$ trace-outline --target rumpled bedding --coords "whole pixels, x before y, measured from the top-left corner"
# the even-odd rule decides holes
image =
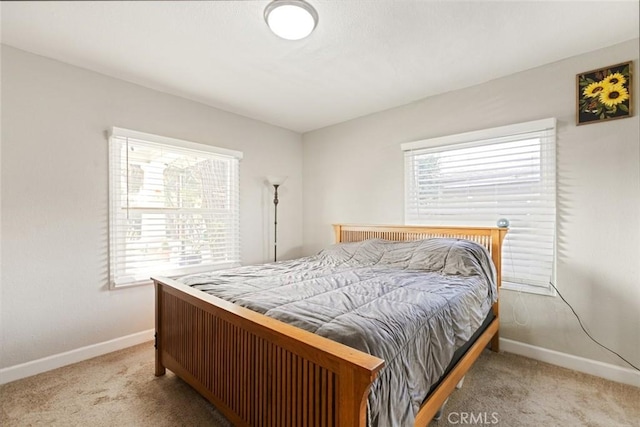
[[[455,351],[466,342],[479,327],[497,298],[495,271],[489,255],[482,246],[467,240],[439,238],[405,242],[394,242],[376,239],[359,242],[335,244],[316,255],[293,260],[183,276],[178,281],[239,305],[384,359],[386,364],[372,386],[368,401],[368,423],[373,427],[412,426],[416,415],[430,388],[443,374]]]

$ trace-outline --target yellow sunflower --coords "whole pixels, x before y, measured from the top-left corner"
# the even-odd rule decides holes
[[[600,96],[600,95],[609,85],[604,83],[604,81],[599,81],[601,82],[595,82],[588,85],[583,91],[583,95],[587,97],[594,98]]]
[[[613,85],[624,85],[626,82],[624,75],[618,72],[609,75],[602,80],[602,81],[606,86],[606,84]]]
[[[616,106],[629,99],[629,94],[626,88],[621,85],[608,85],[600,94],[600,102],[610,107]]]

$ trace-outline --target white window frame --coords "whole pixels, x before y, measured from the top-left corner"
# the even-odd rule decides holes
[[[217,260],[196,265],[175,267],[175,264],[163,263],[159,260],[152,259],[151,263],[157,263],[157,270],[150,266],[153,275],[173,277],[184,274],[193,273],[214,269],[231,267],[240,265],[239,198],[239,163],[242,158],[242,152],[117,127],[113,127],[108,131],[109,137],[109,285],[111,289],[151,284],[150,275],[139,273],[130,274],[125,271],[124,264],[126,260],[126,240],[127,228],[122,221],[132,209],[128,206],[129,194],[129,161],[122,157],[123,145],[128,156],[129,144],[142,143],[175,153],[189,153],[195,156],[225,161],[229,166],[229,179],[230,187],[225,188],[229,214],[228,230],[229,238],[223,254],[224,261]],[[156,209],[161,213],[175,212],[176,208],[149,208]]]
[[[420,153],[472,147],[495,144],[517,138],[521,135],[536,134],[545,135],[543,144],[550,144],[541,149],[540,174],[542,179],[552,180],[552,194],[546,193],[553,201],[552,213],[553,221],[553,249],[551,270],[549,280],[555,284],[557,255],[556,246],[557,236],[555,230],[557,226],[556,209],[556,161],[555,157],[556,137],[556,118],[550,118],[476,131],[416,141],[405,143],[400,146],[405,153],[405,224],[428,224],[432,219],[419,219],[416,223],[416,215],[422,216],[411,211],[411,200],[416,185],[412,173],[413,168],[409,162],[413,161],[412,157]],[[540,284],[535,285],[511,282],[502,279],[502,288],[506,289],[551,296],[555,295],[555,290],[549,285],[544,286]],[[508,233],[503,249],[503,276],[507,276],[509,260],[512,255],[510,242],[515,236]],[[495,226],[498,217],[491,223],[471,223],[463,218],[459,217],[452,220],[429,225],[460,225]]]

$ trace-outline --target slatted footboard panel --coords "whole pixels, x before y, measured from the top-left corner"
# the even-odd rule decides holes
[[[363,418],[368,388],[383,364],[381,360],[362,353],[364,359],[373,369],[354,366],[353,361],[345,360],[321,347],[326,340],[332,346],[343,346],[301,330],[306,342],[289,343],[290,338],[280,336],[268,327],[251,323],[247,326],[247,320],[188,295],[182,294],[171,287],[164,288],[165,284],[156,282],[158,347],[156,353],[156,375],[162,375],[165,368],[170,369],[206,397],[236,425],[276,427],[359,425],[355,420]],[[252,313],[266,322],[277,322],[256,313]],[[350,355],[356,351],[345,347]]]
[[[335,402],[336,398],[335,373],[213,315],[172,295],[164,295],[162,311],[172,313],[173,323],[163,325],[163,351],[207,390],[219,405],[225,405],[244,423],[254,426],[292,427],[297,426],[336,426]]]

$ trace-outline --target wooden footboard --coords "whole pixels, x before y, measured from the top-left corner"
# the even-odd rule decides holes
[[[188,383],[209,400],[234,424],[240,426],[271,426],[275,427],[320,426],[365,426],[367,396],[370,386],[384,362],[378,358],[235,305],[166,278],[158,278],[154,280],[156,288],[156,375],[163,375],[168,368]]]
[[[385,361],[378,358],[225,301],[167,278],[153,278],[156,291],[156,375],[163,375],[168,368],[188,383],[209,400],[235,425],[273,427],[324,426],[366,427],[366,407],[368,391]],[[336,242],[355,241],[376,237],[391,240],[411,240],[430,237],[462,237],[482,244],[490,251],[500,278],[500,251],[506,229],[488,228],[459,228],[356,226],[335,225]],[[416,426],[426,426],[490,340],[496,351],[498,338],[498,305],[494,305],[495,319],[424,404],[416,419]]]

